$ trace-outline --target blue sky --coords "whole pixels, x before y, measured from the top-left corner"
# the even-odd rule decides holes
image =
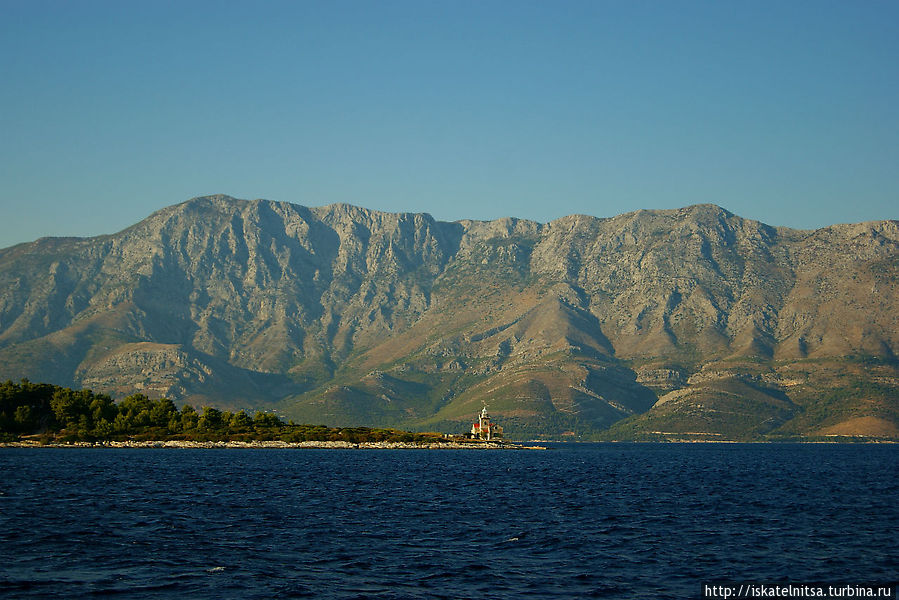
[[[515,216],[545,222],[574,212],[606,217],[641,208],[670,208],[709,202],[774,225],[814,228],[836,223],[899,217],[899,3],[892,1],[545,1],[457,0],[280,2],[69,0],[0,0],[0,247],[49,235],[93,235],[117,231],[168,205],[211,192],[313,205],[346,202],[384,211],[428,212],[442,220]]]

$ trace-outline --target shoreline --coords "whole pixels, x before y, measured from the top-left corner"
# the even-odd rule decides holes
[[[506,450],[547,450],[545,446],[539,446],[492,442],[472,443],[447,442],[443,443],[377,442],[320,441],[286,442],[278,440],[238,441],[222,441],[150,440],[148,441],[115,441],[58,443],[42,444],[36,441],[12,442],[0,443],[0,448],[81,448],[104,449],[108,448],[185,449],[384,449],[388,450],[397,449],[454,450],[458,449],[475,450],[501,449]]]
[[[467,450],[547,450],[546,443],[627,444],[729,444],[757,444],[768,445],[791,444],[860,445],[897,444],[899,440],[890,439],[850,438],[843,437],[838,439],[814,440],[758,440],[748,441],[713,439],[619,440],[580,442],[552,440],[531,440],[524,442],[425,442],[421,443],[407,442],[368,442],[324,441],[285,442],[280,440],[226,441],[158,440],[99,441],[95,442],[78,441],[66,443],[56,442],[43,444],[36,440],[28,440],[13,442],[0,442],[0,448],[63,448],[102,449],[106,448],[205,449],[390,449]]]

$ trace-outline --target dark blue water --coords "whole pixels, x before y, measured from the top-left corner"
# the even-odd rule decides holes
[[[880,582],[899,580],[899,445],[658,445],[592,444],[561,446],[551,451],[0,449],[0,596],[13,598],[115,596],[130,598],[700,598],[700,583],[712,580]]]

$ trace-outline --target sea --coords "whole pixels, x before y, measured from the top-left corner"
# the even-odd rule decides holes
[[[856,585],[899,581],[899,444],[577,444],[548,444],[547,450],[176,449],[0,448],[0,598],[327,598],[392,599],[574,598],[671,599],[708,597],[708,585],[719,582],[826,582]]]

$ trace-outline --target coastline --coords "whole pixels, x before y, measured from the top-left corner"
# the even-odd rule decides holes
[[[61,443],[41,444],[36,441],[12,442],[0,443],[0,448],[10,447],[19,448],[138,448],[189,449],[388,449],[407,449],[454,450],[458,449],[475,450],[501,449],[506,450],[546,450],[543,446],[527,446],[518,444],[489,442],[475,443],[444,442],[436,443],[381,442],[314,441],[288,442],[277,440],[240,441],[195,441],[177,440],[151,441],[118,441]]]

